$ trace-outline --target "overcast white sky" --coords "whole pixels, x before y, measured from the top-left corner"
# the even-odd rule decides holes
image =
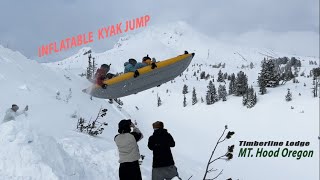
[[[74,0],[56,0],[52,1],[34,0],[27,1],[9,0],[5,1],[1,0],[0,13],[0,44],[21,52],[29,58],[36,59],[37,55],[37,48],[41,45],[91,31],[95,31],[99,28],[147,14],[151,15],[150,25],[155,25],[159,23],[167,23],[181,20],[185,21],[200,31],[221,40],[246,44],[246,45],[256,47],[276,48],[280,50],[303,55],[312,55],[319,56],[319,0],[204,0],[200,1],[172,0],[163,0],[159,1],[151,0],[119,0],[115,1],[97,0],[86,1]],[[95,51],[104,51],[113,47],[113,44],[118,40],[119,36],[101,41],[96,41],[91,45]],[[57,60],[70,55],[79,49],[74,49],[65,53],[58,53],[58,56],[52,56],[41,60]],[[285,40],[286,47],[279,44]]]

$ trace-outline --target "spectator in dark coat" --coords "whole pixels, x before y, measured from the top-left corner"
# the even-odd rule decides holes
[[[149,149],[153,151],[153,163],[152,176],[152,180],[157,180],[170,179],[170,180],[174,177],[178,176],[177,168],[176,168],[171,151],[171,147],[175,147],[175,142],[173,138],[167,131],[164,127],[163,122],[158,121],[154,123],[153,122],[153,126],[154,132],[152,136],[150,136],[148,144]]]

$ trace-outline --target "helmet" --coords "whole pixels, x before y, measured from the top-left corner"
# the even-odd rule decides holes
[[[101,68],[107,69],[106,70],[107,73],[110,69],[110,65],[104,64],[103,65],[102,63]]]
[[[137,63],[138,62],[134,59],[130,58],[129,61],[129,63],[133,65],[134,67]]]
[[[148,55],[144,57],[143,57],[142,61],[151,60],[151,59]]]

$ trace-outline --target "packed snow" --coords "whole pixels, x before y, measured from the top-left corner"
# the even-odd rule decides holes
[[[118,121],[125,118],[136,120],[145,137],[139,144],[141,154],[146,155],[140,168],[144,179],[151,179],[152,161],[152,153],[147,147],[148,138],[152,133],[152,123],[159,120],[164,122],[165,126],[175,139],[176,145],[172,150],[181,179],[202,179],[208,159],[225,126],[228,125],[228,130],[235,131],[235,135],[217,148],[216,156],[223,154],[228,146],[235,144],[234,158],[230,161],[221,160],[213,164],[213,168],[224,171],[218,179],[300,179],[319,179],[319,99],[311,96],[312,78],[298,76],[299,83],[290,82],[275,88],[268,88],[267,94],[258,96],[258,102],[251,110],[242,105],[242,98],[230,95],[225,102],[220,101],[210,106],[200,102],[201,97],[205,98],[208,80],[198,80],[192,74],[199,70],[214,75],[216,88],[220,84],[216,81],[219,69],[229,74],[244,71],[248,77],[248,82],[258,93],[257,77],[260,70],[260,63],[263,58],[280,57],[291,55],[273,50],[252,48],[226,44],[197,32],[184,22],[173,24],[151,27],[137,34],[130,34],[119,39],[114,48],[103,53],[92,53],[98,65],[111,62],[111,72],[123,72],[123,63],[130,58],[135,58],[139,61],[146,54],[159,60],[167,59],[182,53],[186,50],[197,53],[188,69],[181,77],[177,77],[173,83],[169,82],[157,87],[120,99],[125,103],[120,109],[115,103],[109,104],[107,100],[92,98],[80,91],[90,86],[90,82],[79,74],[84,73],[88,64],[88,55],[83,55],[91,48],[83,48],[76,55],[54,63],[40,64],[25,57],[21,54],[0,46],[0,101],[0,118],[4,116],[6,110],[14,103],[22,107],[29,105],[28,114],[19,116],[15,121],[0,124],[0,179],[89,179],[114,180],[118,179],[118,152],[113,139],[117,132]],[[310,141],[310,147],[291,147],[297,150],[314,150],[314,157],[300,159],[284,157],[274,158],[249,158],[238,157],[240,140],[251,141]],[[77,120],[81,117],[88,119],[95,117],[101,107],[108,109],[107,116],[101,120],[108,123],[103,133],[96,138],[76,131]],[[318,57],[309,57],[301,55],[296,57],[302,61],[302,67],[300,72],[305,71],[307,75],[311,69],[318,66],[308,64],[309,60],[320,62]],[[187,106],[183,107],[183,99],[182,88],[184,84],[188,85]],[[191,97],[194,86],[199,100],[198,104],[192,105]],[[289,102],[285,101],[285,95],[289,87],[293,95],[293,100]],[[225,68],[211,68],[209,64],[226,63]],[[252,62],[255,68],[241,68],[242,65],[247,66]],[[157,107],[157,96],[161,97],[162,105]],[[213,178],[220,170],[209,174]]]

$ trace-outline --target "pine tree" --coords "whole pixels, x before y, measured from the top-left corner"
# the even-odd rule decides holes
[[[257,96],[255,92],[254,93],[253,101],[255,105],[257,102]]]
[[[207,80],[210,78],[210,74],[207,74],[205,77],[206,81]]]
[[[212,81],[209,81],[209,85],[206,87],[208,88],[206,97],[206,101],[207,105],[210,105],[216,102],[217,100],[218,102],[218,99],[215,86]]]
[[[255,107],[255,105],[257,101],[257,97],[255,92],[254,91],[253,87],[251,86],[243,96],[243,102],[242,102],[244,106],[246,106],[248,108],[252,108],[254,105]]]
[[[284,72],[281,74],[280,79],[281,81],[282,79],[282,84],[284,84],[288,81],[289,81],[294,78],[294,76],[291,69],[291,65],[290,64],[286,64],[286,66],[284,68]]]
[[[231,76],[230,76],[229,91],[230,96],[231,94],[235,94],[235,75],[233,72]]]
[[[266,88],[266,84],[264,80],[263,82],[263,79],[258,79],[259,87],[260,85],[259,91],[261,95],[266,94],[267,90]]]
[[[188,86],[185,84],[184,84],[182,92],[183,94],[187,94],[188,92]]]
[[[318,68],[314,68],[312,71],[314,77],[313,78],[314,81],[313,82],[314,85],[313,90],[314,97],[318,97],[318,90],[320,82],[320,67],[316,67]]]
[[[250,69],[253,69],[254,67],[253,63],[251,62],[249,66],[250,66]]]
[[[247,93],[243,95],[242,103],[244,106],[247,105],[248,100],[249,96],[248,98],[248,93]]]
[[[184,93],[183,107],[186,107],[187,105],[186,97]]]
[[[86,75],[87,79],[92,79],[93,75],[92,73],[93,71],[92,70],[93,66],[91,60],[91,56],[89,56],[88,65]]]
[[[160,97],[158,95],[157,104],[158,107],[162,105],[162,102]]]
[[[258,81],[260,88],[261,86],[270,87],[275,87],[279,85],[280,77],[279,73],[279,69],[276,65],[273,60],[268,60],[264,59],[262,62],[262,68],[260,73],[259,74]]]
[[[286,101],[291,101],[292,99],[292,95],[289,88],[287,94],[285,97]]]
[[[251,86],[252,87],[248,88],[247,95],[247,99],[248,97],[247,101],[246,106],[247,104],[247,108],[252,108],[255,104],[255,97],[256,99],[253,87]]]
[[[294,66],[294,77],[298,77],[299,70],[297,66]]]
[[[219,70],[218,75],[217,83],[218,82],[224,82],[224,79],[223,74],[221,70]]]
[[[92,65],[92,76],[94,76],[97,69],[97,64],[95,63],[95,59],[93,56],[92,60],[93,58]]]
[[[226,74],[225,72],[223,76],[224,80],[227,80],[228,76],[227,72]]]
[[[218,90],[219,101],[221,98],[223,101],[227,101],[226,100],[227,93],[225,85],[219,85]]]
[[[212,104],[211,101],[211,97],[209,92],[207,92],[206,97],[206,103],[207,105],[211,105]]]
[[[200,78],[201,79],[205,79],[206,74],[204,70],[202,73],[201,71]]]
[[[195,87],[193,88],[192,97],[192,105],[195,105],[198,101],[196,93]]]
[[[241,96],[245,94],[247,90],[248,86],[248,81],[247,77],[244,72],[240,71],[237,75],[237,77],[235,81],[235,95],[237,96]]]

